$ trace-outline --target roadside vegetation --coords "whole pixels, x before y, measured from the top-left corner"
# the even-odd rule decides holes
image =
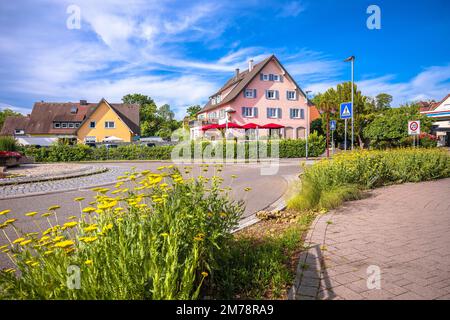
[[[48,212],[27,212],[22,219],[33,219],[37,214],[44,218],[45,223],[38,223],[36,232],[22,233],[17,226],[17,219],[9,217],[10,210],[0,212],[0,228],[7,244],[1,247],[2,252],[7,255],[12,264],[11,268],[0,271],[0,299],[198,299],[205,281],[220,266],[218,259],[222,251],[229,250],[231,231],[236,227],[244,208],[243,203],[229,201],[228,188],[220,187],[222,179],[216,176],[210,178],[184,179],[177,170],[169,167],[155,174],[149,171],[132,172],[121,178],[114,189],[96,188],[97,195],[91,205],[80,209],[81,216],[62,221],[58,216],[59,205],[48,208]],[[78,290],[68,286],[68,277],[77,270],[81,271]],[[123,179],[134,181],[133,188],[125,187]],[[77,287],[77,281],[74,277],[73,284]],[[83,201],[81,197],[73,201]],[[190,168],[184,168],[188,173]]]
[[[26,156],[33,157],[36,162],[59,162],[82,161],[123,160],[170,160],[172,151],[175,146],[158,146],[152,147],[137,145],[127,145],[109,149],[105,147],[94,148],[80,144],[74,145],[56,144],[46,148],[26,147],[22,147],[21,150]],[[223,144],[223,150],[220,150],[225,157],[227,154],[225,147],[231,147],[233,157],[237,158],[237,145],[242,143],[245,151],[245,158],[254,160],[257,156],[257,144],[259,149],[266,148],[270,157],[271,145],[272,142],[258,142],[254,141],[248,142],[238,142],[232,141]],[[304,157],[306,153],[306,144],[304,140],[279,140],[279,152],[280,158],[293,158]],[[204,158],[214,157],[217,150],[216,145],[209,141],[204,141],[197,143],[190,142],[191,156],[198,155],[206,157]],[[310,135],[309,144],[309,156],[314,157],[320,156],[325,150],[325,138],[314,133]]]
[[[301,176],[301,185],[299,193],[292,197],[288,203],[289,208],[300,211],[311,210],[331,209],[340,206],[344,201],[358,199],[362,196],[362,191],[387,185],[409,182],[417,182],[450,177],[450,155],[445,150],[430,149],[404,148],[381,151],[357,151],[339,154],[330,160],[323,159],[310,167],[305,167],[304,172]]]

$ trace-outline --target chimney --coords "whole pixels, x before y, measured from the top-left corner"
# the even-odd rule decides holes
[[[236,68],[235,73],[236,80],[238,78],[240,71],[240,69],[238,68]]]
[[[80,100],[80,105],[87,105],[87,100]]]
[[[254,62],[252,58],[250,61],[249,59],[248,68],[248,69],[250,73],[253,69],[253,62]]]

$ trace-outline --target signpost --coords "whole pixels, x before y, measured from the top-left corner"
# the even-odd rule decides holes
[[[346,151],[347,149],[347,120],[353,118],[353,106],[352,102],[345,102],[347,103],[342,103],[340,106],[340,118],[345,120],[345,130],[344,147]]]
[[[334,156],[334,132],[336,129],[336,124],[337,124],[336,120],[331,120],[330,123],[330,129],[332,132],[332,153]]]
[[[420,121],[409,121],[408,124],[408,135],[412,135],[414,139],[413,145],[416,146],[416,136],[419,136],[421,132]]]

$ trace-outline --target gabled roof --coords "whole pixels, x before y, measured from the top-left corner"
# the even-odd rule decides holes
[[[432,110],[429,111],[435,110],[443,104],[446,100],[450,98],[450,94],[449,94],[445,97],[439,102],[434,105],[433,106]]]
[[[31,114],[27,117],[7,117],[1,132],[3,134],[13,134],[15,129],[24,129],[26,134],[64,134],[75,135],[78,129],[76,128],[54,128],[53,122],[79,122],[83,123],[87,121],[93,113],[103,101],[108,105],[134,134],[140,134],[139,117],[139,105],[133,104],[110,104],[104,98],[98,103],[78,103],[68,102],[64,103],[46,102],[38,102],[34,104]],[[72,113],[71,111],[73,107],[77,108],[77,113]]]
[[[302,94],[306,97],[306,95],[287,71],[280,62],[275,55],[272,54],[268,57],[262,61],[254,65],[252,71],[246,70],[240,73],[239,73],[238,77],[234,76],[228,80],[222,88],[214,94],[211,97],[216,95],[233,86],[234,87],[224,98],[220,103],[213,105],[210,99],[208,102],[198,114],[211,110],[226,104],[230,102],[236,98],[247,86],[256,76],[258,76],[263,69],[270,61],[274,61],[285,71],[285,75],[295,84]]]
[[[102,98],[98,104],[93,108],[88,117],[83,120],[79,127],[76,131],[81,128],[84,123],[89,120],[89,118],[101,104],[103,102],[111,108],[124,123],[128,127],[132,133],[139,135],[140,133],[140,106],[137,104],[127,104],[109,103],[106,99]]]
[[[9,116],[5,119],[2,129],[1,127],[0,135],[12,135],[14,134],[16,129],[21,130],[26,130],[27,127],[30,119],[28,116]]]

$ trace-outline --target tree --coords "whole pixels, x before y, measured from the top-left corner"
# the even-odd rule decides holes
[[[414,105],[403,105],[398,108],[388,109],[376,114],[374,119],[364,130],[364,135],[370,142],[370,147],[379,148],[400,147],[408,137],[408,128],[407,130],[408,121],[415,120],[421,120],[421,132],[429,132],[432,125],[432,119],[420,114],[418,105],[412,104]]]
[[[161,106],[160,106],[157,111],[157,115],[165,122],[169,122],[173,120],[174,118],[174,113],[171,111],[170,106],[171,105],[165,104]]]
[[[317,132],[319,136],[320,135],[324,135],[325,134],[323,128],[322,120],[321,118],[317,118],[311,122],[310,129],[310,133]]]
[[[6,118],[9,116],[21,116],[23,115],[10,109],[6,108],[6,109],[0,111],[0,131],[2,128]]]
[[[140,107],[140,127],[142,136],[150,136],[155,134],[158,129],[156,127],[158,124],[156,112],[157,112],[157,107],[153,99],[148,96],[141,94],[134,93],[136,94],[129,94],[125,95],[122,99],[123,103],[130,104],[138,104]]]
[[[188,107],[186,111],[187,115],[191,118],[194,118],[198,112],[202,109],[200,105],[193,105],[189,107]]]
[[[390,95],[385,93],[381,93],[377,95],[375,99],[375,106],[377,110],[382,110],[387,109],[391,107],[391,103],[393,99],[394,98]]]
[[[330,129],[329,125],[330,121],[330,117],[331,113],[334,113],[336,109],[337,100],[336,99],[336,91],[332,88],[331,88],[320,97],[318,105],[319,110],[322,111],[322,115],[326,116],[325,117],[326,125],[326,149],[327,157],[329,157],[329,151],[330,133]]]

